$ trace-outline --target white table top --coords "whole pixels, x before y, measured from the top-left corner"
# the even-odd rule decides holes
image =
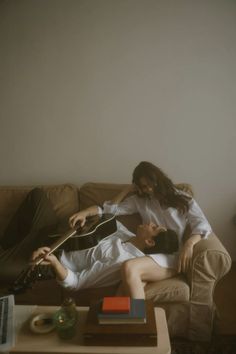
[[[15,308],[16,343],[15,347],[11,351],[11,353],[26,353],[30,354],[55,353],[62,353],[67,354],[78,353],[91,354],[93,353],[108,354],[170,354],[171,350],[165,314],[164,310],[160,308],[155,308],[155,312],[157,324],[158,340],[158,346],[154,347],[140,347],[98,346],[84,346],[81,331],[79,331],[75,337],[69,340],[61,340],[55,331],[44,334],[37,334],[32,332],[29,327],[29,321],[32,316],[41,313],[53,313],[60,307],[48,306],[32,306],[16,305]],[[88,307],[77,307],[79,314],[78,328],[82,327],[87,315]]]

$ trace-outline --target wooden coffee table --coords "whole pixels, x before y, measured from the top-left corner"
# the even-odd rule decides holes
[[[89,307],[77,307],[79,312],[78,333],[73,339],[67,340],[61,340],[55,331],[45,334],[36,334],[32,332],[29,327],[29,321],[32,316],[41,313],[53,313],[60,307],[52,306],[31,306],[17,305],[15,307],[16,345],[11,351],[11,353],[25,353],[36,354],[48,353],[53,354],[63,353],[70,354],[75,353],[94,354],[98,353],[103,354],[170,354],[171,350],[165,314],[164,310],[160,308],[155,308],[155,312],[158,336],[158,346],[150,347],[100,346],[84,346],[81,329],[83,328]]]

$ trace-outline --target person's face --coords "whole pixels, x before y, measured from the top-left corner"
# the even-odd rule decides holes
[[[142,224],[138,226],[137,231],[137,237],[138,237],[143,240],[151,240],[157,235],[158,231],[158,227],[155,223],[151,222],[148,224]]]
[[[146,197],[145,196],[150,198],[151,197],[154,195],[154,187],[153,183],[152,183],[145,177],[141,177],[138,183],[138,187],[137,185],[140,194],[142,197]]]

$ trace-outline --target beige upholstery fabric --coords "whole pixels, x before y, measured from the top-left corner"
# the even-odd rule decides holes
[[[157,303],[164,302],[170,302],[189,301],[190,297],[190,289],[187,283],[186,284],[186,279],[181,275],[171,278],[162,281],[150,283],[146,285],[145,290],[146,296],[148,299],[152,299],[153,301]]]
[[[51,200],[53,207],[59,218],[63,218],[71,216],[71,215],[79,210],[78,195],[78,190],[76,186],[71,184],[63,184],[65,185],[50,186],[46,186],[45,189],[50,200]]]
[[[217,281],[222,278],[231,267],[231,259],[228,253],[218,238],[213,234],[211,234],[208,239],[202,240],[195,245],[194,250],[192,266],[190,270],[187,274],[188,283],[190,284],[191,288],[191,301],[195,301],[199,303],[207,303],[212,305],[213,301],[213,292]]]
[[[127,186],[128,185],[122,184],[100,183],[94,183],[90,182],[81,186],[79,195],[80,205],[80,209],[82,210],[92,205],[98,205],[102,206],[103,202],[107,200],[110,200],[118,194],[121,190]]]

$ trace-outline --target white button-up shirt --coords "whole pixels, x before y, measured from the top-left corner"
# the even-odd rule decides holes
[[[189,210],[182,214],[178,209],[171,207],[163,208],[155,197],[150,198],[141,198],[136,194],[117,204],[113,204],[107,200],[103,206],[103,213],[112,213],[118,215],[127,215],[137,213],[139,213],[144,224],[152,222],[158,225],[163,226],[176,232],[178,236],[180,247],[181,250],[183,234],[188,223],[190,226],[192,235],[196,234],[200,234],[203,238],[207,238],[212,231],[212,229],[204,214],[194,198],[190,198],[189,203]],[[177,267],[178,253],[171,255],[161,254],[149,255],[160,265],[164,267]],[[177,192],[187,195],[185,192],[179,191]]]

